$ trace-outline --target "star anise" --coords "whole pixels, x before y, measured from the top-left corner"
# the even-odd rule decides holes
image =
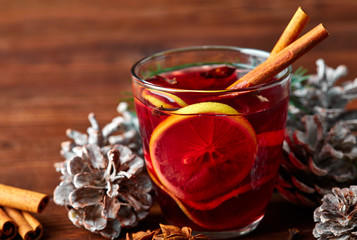
[[[146,232],[142,231],[135,233],[127,233],[126,238],[126,240],[204,240],[208,239],[205,235],[201,234],[198,234],[194,236],[192,234],[192,229],[188,227],[184,227],[180,228],[176,226],[172,225],[166,225],[160,224],[160,228],[153,231],[147,230]]]

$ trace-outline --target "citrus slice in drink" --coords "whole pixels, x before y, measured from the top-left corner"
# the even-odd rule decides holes
[[[167,191],[192,207],[201,210],[212,209],[231,197],[236,196],[238,192],[237,187],[249,173],[254,163],[257,149],[256,134],[249,122],[230,106],[221,103],[211,102],[205,102],[189,105],[182,108],[163,121],[154,129],[150,141],[150,155],[154,171],[158,180],[165,187]]]
[[[166,109],[175,109],[183,107],[187,105],[185,101],[173,94],[165,92],[154,90],[144,89],[142,93],[143,98],[147,101],[152,105],[159,108]]]

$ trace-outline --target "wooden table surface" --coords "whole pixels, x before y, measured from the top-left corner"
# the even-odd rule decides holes
[[[116,107],[119,100],[126,97],[130,87],[130,67],[137,60],[149,54],[166,49],[196,45],[230,45],[270,50],[300,3],[312,19],[305,29],[310,29],[322,21],[330,33],[330,37],[296,62],[295,67],[302,65],[315,74],[315,61],[321,57],[331,66],[336,67],[343,63],[351,70],[347,79],[357,78],[357,0],[305,0],[301,1],[253,0],[161,0],[131,1],[109,0],[104,1],[86,0],[36,0],[30,1],[0,0],[0,183],[43,192],[52,196],[60,176],[54,169],[53,164],[63,160],[59,153],[61,142],[66,140],[65,129],[70,128],[85,131],[89,124],[87,118],[88,112],[95,112],[100,123],[104,125],[117,115]],[[266,216],[257,230],[241,239],[288,239],[288,228],[299,227],[304,239],[313,239],[311,232],[313,227],[312,210],[296,207],[274,194]],[[44,239],[102,239],[101,237],[73,226],[68,219],[65,208],[57,206],[51,201],[47,209],[37,217],[44,225]],[[150,216],[138,226],[135,230],[155,229],[163,220],[159,208],[155,205]]]

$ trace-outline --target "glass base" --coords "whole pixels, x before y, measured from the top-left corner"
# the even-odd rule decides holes
[[[193,231],[194,235],[201,233],[208,237],[210,239],[225,239],[232,238],[240,236],[245,235],[256,229],[262,219],[263,219],[264,215],[260,216],[258,219],[251,223],[247,226],[239,229],[226,231],[207,232],[201,231]]]

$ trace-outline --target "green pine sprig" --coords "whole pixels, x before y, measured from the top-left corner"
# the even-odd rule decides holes
[[[307,80],[307,79],[311,76],[307,74],[308,70],[305,68],[301,66],[292,74],[291,86],[293,90],[297,88],[300,88],[303,81]]]

